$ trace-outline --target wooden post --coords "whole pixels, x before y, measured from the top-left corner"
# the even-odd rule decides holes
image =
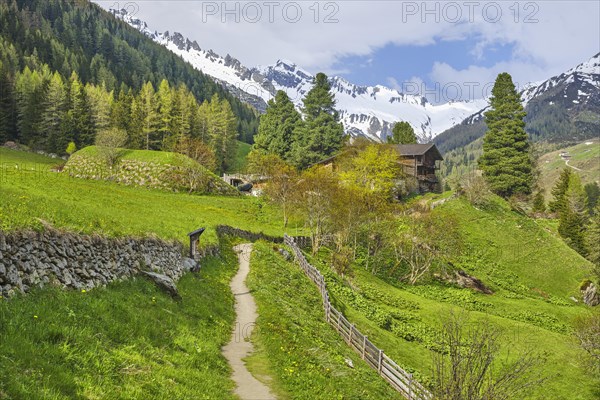
[[[382,368],[383,350],[382,351],[380,348],[379,352],[378,363],[378,372],[381,376]]]
[[[355,325],[353,323],[350,327],[350,329],[348,341],[349,345],[352,346],[352,335],[354,328]]]
[[[409,378],[408,397],[409,400],[412,400],[412,387],[413,375],[411,374],[409,374]]]
[[[365,357],[366,345],[367,341],[367,337],[368,336],[364,335],[363,345],[362,354],[362,358],[364,361]]]

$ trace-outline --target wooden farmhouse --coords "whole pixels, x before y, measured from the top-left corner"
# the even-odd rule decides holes
[[[439,182],[436,173],[443,158],[436,146],[432,143],[426,144],[413,144],[393,145],[399,154],[401,163],[404,173],[417,179],[420,192],[430,192],[439,190]]]
[[[412,177],[418,182],[418,192],[435,192],[441,189],[436,173],[443,158],[441,154],[433,142],[426,144],[411,144],[389,145],[397,151],[399,156],[399,162],[402,166],[403,173],[407,176]],[[337,155],[317,163],[328,168],[336,169],[336,161]]]

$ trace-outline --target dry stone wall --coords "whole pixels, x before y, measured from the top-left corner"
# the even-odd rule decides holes
[[[27,292],[34,287],[42,287],[46,285],[58,285],[66,288],[87,289],[105,285],[112,281],[131,277],[142,271],[153,271],[166,275],[176,281],[186,272],[186,264],[182,255],[183,247],[181,243],[164,241],[152,238],[124,238],[118,239],[61,232],[53,229],[47,229],[42,232],[31,231],[5,232],[0,231],[0,296],[9,297],[18,292]]]

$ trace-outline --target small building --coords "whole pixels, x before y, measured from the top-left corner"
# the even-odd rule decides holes
[[[419,192],[435,192],[441,190],[439,182],[435,172],[440,168],[440,163],[444,159],[434,143],[427,144],[407,144],[389,145],[397,151],[399,156],[399,162],[402,166],[403,173],[408,176],[414,178],[417,182],[417,187]],[[336,170],[336,160],[339,155],[328,158],[317,163],[314,165],[321,165],[331,169]]]
[[[426,144],[409,144],[391,145],[396,149],[400,156],[400,161],[404,173],[417,179],[420,192],[430,192],[439,190],[439,182],[436,173],[443,158],[441,154],[434,143]]]

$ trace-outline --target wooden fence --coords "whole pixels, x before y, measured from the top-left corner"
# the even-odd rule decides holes
[[[292,249],[296,259],[305,273],[318,287],[322,297],[326,320],[361,357],[366,363],[374,369],[399,392],[408,400],[433,400],[433,395],[417,381],[413,379],[412,375],[400,367],[381,350],[376,346],[352,324],[345,318],[343,314],[334,307],[329,300],[329,296],[324,279],[321,273],[307,261],[293,238],[285,234],[283,242]]]

